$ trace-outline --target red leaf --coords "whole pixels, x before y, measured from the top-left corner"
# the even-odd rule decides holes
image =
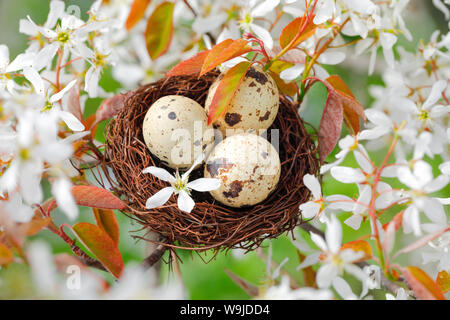
[[[235,283],[245,291],[249,296],[253,297],[257,297],[259,293],[258,287],[245,280],[231,271],[227,269],[224,270],[233,281]]]
[[[354,135],[359,132],[360,126],[359,118],[366,119],[363,108],[355,98],[350,90],[342,79],[338,75],[333,75],[326,79],[326,80],[336,91],[340,96],[344,109],[344,115],[347,126],[351,130]]]
[[[13,262],[14,261],[14,257],[12,251],[5,245],[1,243],[0,244],[0,266],[5,265],[7,265]]]
[[[173,33],[173,17],[174,3],[166,1],[157,6],[148,21],[145,33],[146,44],[147,50],[152,60],[154,60],[164,54],[169,48],[172,39]]]
[[[450,275],[444,270],[443,270],[439,272],[437,276],[436,282],[440,288],[443,293],[445,293],[449,291],[450,289]]]
[[[124,94],[119,94],[112,97],[104,100],[96,111],[94,123],[89,128],[93,128],[100,122],[113,117],[118,114],[123,107],[126,100],[133,92],[128,92]]]
[[[171,69],[166,73],[166,77],[182,75],[187,75],[196,74],[200,72],[203,64],[210,51],[211,50],[205,50],[198,53],[193,57],[183,61],[178,64]]]
[[[77,204],[79,205],[91,207],[104,209],[108,209],[121,210],[126,208],[126,205],[122,201],[112,194],[107,190],[98,187],[92,186],[74,186],[72,189],[72,193]]]
[[[200,76],[204,74],[213,69],[224,62],[230,60],[250,51],[251,51],[251,47],[249,46],[247,41],[243,39],[231,40],[233,39],[226,39],[212,48],[209,53],[205,60],[201,70]]]
[[[366,119],[365,117],[364,110],[357,100],[353,96],[351,92],[339,76],[332,76],[324,81],[314,77],[311,77],[306,80],[318,81],[322,82],[328,89],[328,95],[318,132],[319,140],[319,154],[320,160],[322,163],[334,148],[340,136],[343,121],[345,116],[346,123],[349,130],[355,133],[359,132],[359,118]]]
[[[151,1],[152,0],[134,0],[131,6],[130,12],[127,18],[126,23],[125,25],[127,30],[129,30],[134,27],[136,23],[144,17],[145,13],[146,10]]]
[[[104,230],[111,238],[118,245],[120,236],[119,229],[119,225],[116,218],[113,210],[109,209],[103,209],[93,208],[94,215],[98,226]]]
[[[313,22],[314,15],[308,17],[300,17],[296,18],[289,23],[282,31],[280,37],[280,44],[283,49],[287,47],[292,48],[296,47],[302,42],[313,35],[317,27]]]
[[[208,125],[212,123],[216,120],[220,118],[225,113],[228,106],[234,96],[236,91],[250,67],[252,63],[248,61],[244,61],[229,69],[224,75],[224,76],[220,81],[217,88],[213,98],[209,109],[208,120]]]
[[[103,264],[106,269],[112,273],[115,277],[119,277],[124,267],[122,257],[116,243],[109,237],[107,233],[100,228],[92,224],[83,222],[75,224],[72,228],[73,232],[77,235],[78,238],[89,251]]]
[[[427,275],[424,271],[419,268],[412,266],[408,266],[410,267],[402,268],[401,270],[406,280],[418,298],[422,300],[446,300],[446,299],[437,283]]]
[[[351,249],[356,252],[364,252],[364,256],[358,261],[363,261],[372,258],[373,252],[372,254],[372,249],[370,245],[367,241],[363,240],[354,240],[356,241],[351,241],[346,243],[341,246],[341,250],[350,249]]]
[[[83,117],[81,109],[80,100],[80,87],[79,85],[75,85],[69,90],[68,97],[67,107],[69,112],[70,112],[81,122],[83,122]]]
[[[321,162],[323,162],[327,156],[331,153],[337,143],[339,139],[342,127],[343,117],[343,107],[338,96],[335,94],[329,92],[324,109],[319,127],[318,133],[319,143],[319,157]]]

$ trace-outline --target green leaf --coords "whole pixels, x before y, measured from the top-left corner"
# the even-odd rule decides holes
[[[174,3],[166,1],[158,5],[150,17],[148,21],[145,33],[146,44],[147,50],[152,60],[154,60],[164,54],[168,49],[170,45],[172,39],[173,33],[173,17]]]
[[[124,267],[122,257],[117,245],[105,231],[99,227],[89,223],[80,222],[76,224],[71,228],[83,245],[94,255],[96,259],[100,261],[109,272],[118,278],[121,274]]]
[[[229,104],[234,96],[236,91],[253,62],[243,61],[228,70],[220,81],[217,88],[211,103],[208,116],[208,125],[212,123],[224,115]]]
[[[119,229],[119,225],[116,218],[113,210],[109,209],[103,209],[93,208],[94,215],[97,223],[97,226],[104,230],[111,238],[118,245],[120,236]]]

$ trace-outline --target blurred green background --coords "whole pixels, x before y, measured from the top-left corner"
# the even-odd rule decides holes
[[[266,264],[264,257],[254,251],[243,256],[229,252],[219,253],[214,259],[212,253],[199,254],[177,251],[182,260],[180,268],[189,297],[193,299],[245,299],[249,297],[225,273],[226,268],[255,284],[264,284]],[[19,32],[19,20],[29,15],[38,23],[43,23],[48,13],[48,0],[0,0],[0,44],[5,44],[9,46],[12,59],[26,48],[27,37]],[[442,14],[433,8],[431,1],[411,0],[411,10],[405,14],[407,25],[414,36],[414,41],[410,43],[400,36],[400,43],[409,50],[413,50],[421,38],[427,39],[434,30],[438,28],[447,33],[447,27]],[[370,84],[382,84],[380,75],[367,76],[367,64],[363,58],[357,63],[350,58],[343,66],[327,68],[330,73],[337,73],[345,80],[356,96],[365,106],[369,106],[371,101],[367,89]],[[32,297],[25,267],[14,263],[7,269],[0,270],[0,298],[23,298]],[[120,223],[121,236],[119,245],[125,263],[134,262],[139,263],[145,257],[146,245],[145,241],[135,241],[131,236],[141,227],[119,212],[117,216]],[[298,256],[295,248],[286,236],[282,236],[272,241],[273,249],[273,261],[280,262],[287,257],[289,257],[285,270],[302,284],[302,273],[295,270],[298,263]],[[308,95],[307,104],[302,113],[303,118],[317,127],[326,97],[326,90],[320,86],[316,86]],[[337,183],[325,175],[323,185],[325,194],[338,193],[354,196],[356,192],[356,186]],[[51,244],[54,253],[70,252],[69,246],[49,232],[43,231],[34,238],[44,239]],[[370,225],[366,221],[357,233],[343,224],[344,242],[352,240],[370,232]],[[111,78],[111,71],[106,71],[100,84],[108,91],[120,91],[120,85]],[[100,99],[88,99],[85,112],[88,115],[94,113],[101,101]],[[78,5],[84,14],[92,2],[87,0],[66,1],[67,5]],[[88,208],[82,207],[79,221],[94,222],[94,217]],[[58,223],[66,222],[65,217],[61,212],[55,211],[53,215]],[[385,150],[381,150],[372,155],[377,164],[382,160]],[[161,266],[161,279],[166,279],[170,275],[164,262]],[[354,158],[350,155],[343,165],[354,165]],[[436,175],[440,158],[433,161]],[[101,126],[98,131],[97,140],[103,140]],[[449,196],[449,189],[441,191],[440,196]],[[397,247],[401,247],[408,237],[397,242]],[[340,214],[341,221],[346,219],[350,214]],[[267,252],[268,243],[265,242],[262,251]],[[303,231],[298,230],[294,233],[298,237]],[[358,285],[355,281],[355,290],[359,292]],[[419,259],[411,263],[420,263]],[[378,64],[383,60],[379,57]],[[393,186],[399,184],[394,181]],[[48,186],[44,186],[48,193]],[[163,259],[167,260],[167,253]]]

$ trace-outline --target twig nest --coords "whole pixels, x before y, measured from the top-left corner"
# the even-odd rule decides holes
[[[303,182],[303,176],[308,173],[316,175],[319,169],[316,147],[298,113],[298,105],[283,96],[279,96],[279,110],[274,121],[267,132],[267,141],[276,141],[272,136],[272,129],[279,129],[279,148],[278,152],[281,164],[281,171],[278,183],[265,199],[256,204],[239,208],[223,204],[208,193],[192,191],[191,195],[196,204],[191,212],[182,212],[177,205],[177,198],[174,194],[162,208],[145,209],[147,199],[162,189],[168,187],[168,183],[157,178],[150,174],[142,174],[143,169],[152,166],[164,168],[165,164],[149,150],[144,141],[143,124],[147,111],[160,98],[172,95],[183,96],[194,100],[201,106],[205,105],[208,90],[218,76],[218,72],[210,72],[200,78],[196,75],[170,77],[138,88],[129,96],[119,114],[108,124],[106,134],[105,161],[101,167],[106,178],[112,183],[114,192],[129,205],[125,212],[141,224],[147,230],[156,232],[166,238],[165,246],[182,248],[199,251],[213,249],[217,251],[232,248],[241,248],[248,251],[256,249],[264,239],[277,237],[299,225],[302,221],[299,211],[299,205],[309,200],[310,192]],[[190,181],[204,177],[205,165],[191,172]],[[160,128],[164,127],[170,123],[168,118]]]
[[[206,178],[214,178],[222,180],[221,186],[217,189],[209,192],[215,199],[226,205],[233,207],[242,207],[254,205],[266,199],[267,197],[276,187],[280,177],[281,168],[279,156],[273,145],[264,138],[254,134],[245,133],[243,134],[236,134],[226,138],[217,145],[209,156],[206,163],[204,174]]]
[[[275,82],[271,76],[258,67],[251,67],[238,87],[234,96],[230,103],[224,116],[214,122],[214,126],[222,132],[223,136],[227,136],[237,132],[241,131],[259,133],[259,130],[269,128],[272,124],[277,116],[279,105],[279,92]],[[219,83],[221,76],[216,80],[210,87],[205,105],[206,112],[209,113],[210,106]],[[234,129],[232,130],[227,133],[227,129]]]
[[[143,135],[145,142],[151,153],[166,165],[172,168],[185,169],[189,168],[197,157],[203,152],[208,152],[213,145],[214,137],[212,126],[207,127],[207,116],[203,107],[195,101],[187,97],[176,95],[169,95],[160,98],[150,106],[146,114],[143,123]]]

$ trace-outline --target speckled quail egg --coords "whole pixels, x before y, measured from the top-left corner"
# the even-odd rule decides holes
[[[280,177],[281,167],[279,156],[277,151],[269,141],[262,137],[251,133],[244,133],[230,136],[226,138],[216,145],[207,159],[204,171],[204,176],[208,178],[216,178],[221,180],[221,186],[217,189],[209,192],[215,199],[224,204],[233,207],[241,207],[254,205],[266,199],[271,192],[275,189]]]
[[[275,119],[279,108],[279,92],[275,82],[271,76],[260,68],[252,66],[248,71],[243,80],[239,86],[224,115],[213,123],[221,132],[225,136],[241,132],[254,132],[258,134],[259,130],[269,128]],[[221,74],[210,87],[205,105],[206,112],[209,113],[209,109],[220,80],[224,77]],[[228,134],[226,129],[234,129],[228,131]]]
[[[145,116],[143,124],[143,134],[144,140],[151,153],[160,159],[163,163],[172,168],[188,169],[202,152],[208,153],[213,146],[214,134],[212,126],[207,126],[207,116],[204,108],[194,100],[183,96],[169,95],[160,98],[152,104]]]

